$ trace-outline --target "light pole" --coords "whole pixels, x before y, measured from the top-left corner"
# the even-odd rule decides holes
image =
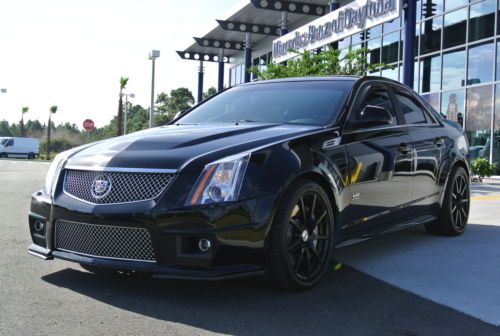
[[[155,61],[160,55],[160,51],[158,50],[152,50],[149,54],[149,58],[152,62],[152,74],[151,95],[150,111],[149,120],[149,128],[153,128],[153,123],[154,103],[154,92],[155,72]]]
[[[124,120],[124,134],[127,134],[127,124],[128,106],[128,98],[135,98],[135,94],[133,93],[125,94],[127,93],[121,93],[122,97],[125,96],[125,103]]]

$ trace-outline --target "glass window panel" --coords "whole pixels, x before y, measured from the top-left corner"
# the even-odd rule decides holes
[[[493,36],[494,32],[495,13],[494,13],[496,6],[495,0],[484,0],[484,1],[470,6],[469,33],[469,41],[474,41],[482,39]]]
[[[458,49],[443,54],[442,81],[442,89],[444,90],[455,89],[464,86],[465,82],[466,55],[464,49]]]
[[[397,81],[398,79],[398,66],[393,66],[392,68],[390,67],[386,67],[382,69],[382,77],[384,77],[392,79]]]
[[[430,94],[422,95],[422,99],[423,97],[436,111],[440,111],[439,100],[439,93],[432,93]]]
[[[492,158],[492,162],[496,164],[497,168],[496,169],[496,175],[500,175],[500,84],[497,84],[495,91],[495,119],[496,117],[494,128],[493,141]],[[485,146],[485,151],[489,156],[491,142],[491,138]]]
[[[351,43],[351,37],[349,36],[343,39],[338,41],[338,45],[339,49],[344,49],[348,48],[348,47]]]
[[[384,33],[390,32],[396,30],[400,28],[401,21],[400,17],[397,18],[383,24],[383,29]]]
[[[443,0],[423,0],[422,3],[421,7],[422,19],[428,18],[435,15],[443,12]]]
[[[420,79],[420,92],[424,93],[425,92],[435,91],[439,91],[440,87],[441,69],[441,57],[438,53],[438,55],[429,56],[421,59],[420,64],[420,70],[421,74]]]
[[[465,93],[463,89],[461,90],[448,91],[442,93],[441,102],[441,107],[440,112],[445,115],[447,119],[457,122],[463,126],[463,121],[465,105]]]
[[[399,46],[398,48],[400,37],[400,32],[398,31],[383,36],[383,40],[382,61],[384,63],[390,63],[398,61],[398,52]]]
[[[491,129],[491,115],[493,106],[492,85],[484,85],[486,86],[475,87],[467,89],[466,98],[466,113],[465,126],[467,135],[469,139],[469,143],[471,147],[471,157],[476,157],[479,155],[474,155],[485,145],[490,135]],[[482,146],[478,150],[475,149],[476,146]]]
[[[424,112],[421,107],[419,102],[413,97],[405,92],[400,91],[396,91],[395,94],[400,107],[402,113],[407,124],[423,124],[427,123],[427,121]]]
[[[378,25],[368,29],[366,29],[366,39],[371,38],[377,37],[381,35],[382,35],[382,24]]]
[[[442,20],[442,16],[437,17],[421,22],[421,30],[420,49],[420,53],[423,54],[439,50],[441,47],[441,42]]]
[[[497,43],[497,51],[496,68],[496,79],[499,80],[500,80],[500,41],[498,42]]]
[[[364,31],[361,31],[361,32],[351,35],[352,37],[352,44],[358,44],[362,41],[365,34]]]
[[[482,83],[489,82],[493,80],[493,73],[492,69],[494,65],[493,63],[494,55],[494,45],[492,41],[488,43],[474,46],[469,48],[468,67],[468,77],[467,84],[470,85]]]
[[[420,0],[417,0],[416,5],[417,14],[416,17],[417,20],[420,20],[422,15],[422,4]]]
[[[242,82],[241,79],[241,66],[237,66],[235,69],[235,82],[236,84],[240,84]]]
[[[465,43],[466,33],[467,12],[467,8],[464,8],[444,15],[444,24],[443,47],[444,49],[459,45]]]
[[[368,56],[367,54],[368,62],[369,64],[373,64],[380,63],[381,59],[381,38],[377,38],[375,39],[370,40],[367,42]]]
[[[460,7],[466,5],[468,2],[468,0],[445,0],[445,10],[448,11],[452,9]]]

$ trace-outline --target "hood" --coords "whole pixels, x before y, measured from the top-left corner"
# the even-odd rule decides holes
[[[174,169],[183,172],[192,172],[199,171],[208,163],[223,157],[250,150],[261,146],[323,129],[319,126],[252,123],[239,123],[241,124],[195,125],[168,125],[134,133],[96,143],[84,148],[71,156],[66,163],[67,167],[77,167],[83,169],[125,168],[148,169]]]

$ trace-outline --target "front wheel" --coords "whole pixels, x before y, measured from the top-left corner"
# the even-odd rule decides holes
[[[469,215],[470,201],[469,179],[467,173],[463,168],[458,166],[459,167],[454,168],[450,175],[450,179],[446,188],[440,213],[438,220],[432,223],[426,224],[426,228],[429,233],[441,235],[452,236],[460,235],[465,231]]]
[[[333,228],[334,216],[330,200],[322,187],[313,181],[305,180],[298,180],[284,194],[279,204],[272,226],[268,248],[266,252],[267,264],[267,272],[272,282],[282,288],[289,290],[305,290],[313,287],[320,281],[326,270],[330,258],[333,242]]]

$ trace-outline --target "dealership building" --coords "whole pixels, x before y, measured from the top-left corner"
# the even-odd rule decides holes
[[[229,16],[216,18],[214,28],[203,35],[194,37],[194,43],[184,50],[177,52],[182,59],[199,62],[198,83],[198,101],[203,90],[204,62],[218,62],[218,89],[252,81],[252,75],[245,70],[253,65],[263,68],[270,62],[285,62],[298,55],[289,49],[321,52],[327,45],[341,49],[343,55],[348,47],[366,49],[368,61],[373,64],[384,63],[384,67],[368,74],[395,79],[410,86],[424,97],[435,109],[463,126],[469,138],[473,158],[484,157],[500,166],[500,35],[499,0],[308,0],[292,1],[270,0],[244,0]]]

